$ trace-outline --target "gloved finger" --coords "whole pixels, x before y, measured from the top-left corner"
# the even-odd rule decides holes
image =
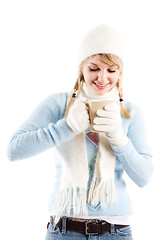
[[[83,112],[82,110],[81,115],[84,119],[85,117],[89,122],[89,115],[87,109],[84,107]]]
[[[112,119],[100,117],[96,117],[93,121],[94,124],[99,124],[106,125],[110,126],[117,125],[119,121],[116,119]]]
[[[110,119],[113,118],[111,119],[117,118],[117,113],[104,110],[98,110],[97,113],[97,115],[101,117],[110,118]]]
[[[111,126],[103,125],[93,125],[93,129],[100,132],[106,132],[106,133],[110,132],[110,133],[114,131],[115,130],[110,127]]]

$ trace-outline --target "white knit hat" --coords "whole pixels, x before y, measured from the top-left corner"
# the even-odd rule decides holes
[[[122,60],[123,60],[124,49],[123,44],[122,36],[116,31],[112,29],[112,28],[105,24],[100,24],[102,25],[99,25],[90,30],[83,40],[79,50],[78,57],[78,63],[79,65],[86,59],[90,56],[101,53],[104,54],[109,54],[107,53],[113,54],[117,56]]]

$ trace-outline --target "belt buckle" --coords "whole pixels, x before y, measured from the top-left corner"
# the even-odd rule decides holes
[[[94,224],[98,223],[98,220],[93,219],[92,221],[92,219],[85,222],[85,234],[88,235],[96,235],[99,233],[95,233],[91,232],[92,233],[88,232],[89,226],[88,228],[88,224]]]

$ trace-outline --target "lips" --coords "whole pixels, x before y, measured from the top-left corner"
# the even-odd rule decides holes
[[[101,84],[97,82],[93,82],[95,86],[99,89],[105,89],[109,83],[103,84]]]

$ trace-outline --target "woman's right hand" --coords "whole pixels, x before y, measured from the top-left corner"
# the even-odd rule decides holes
[[[89,126],[89,116],[86,105],[85,104],[85,99],[83,98],[79,99],[77,99],[71,107],[66,118],[66,121],[68,125],[73,132],[77,134],[85,131]]]

